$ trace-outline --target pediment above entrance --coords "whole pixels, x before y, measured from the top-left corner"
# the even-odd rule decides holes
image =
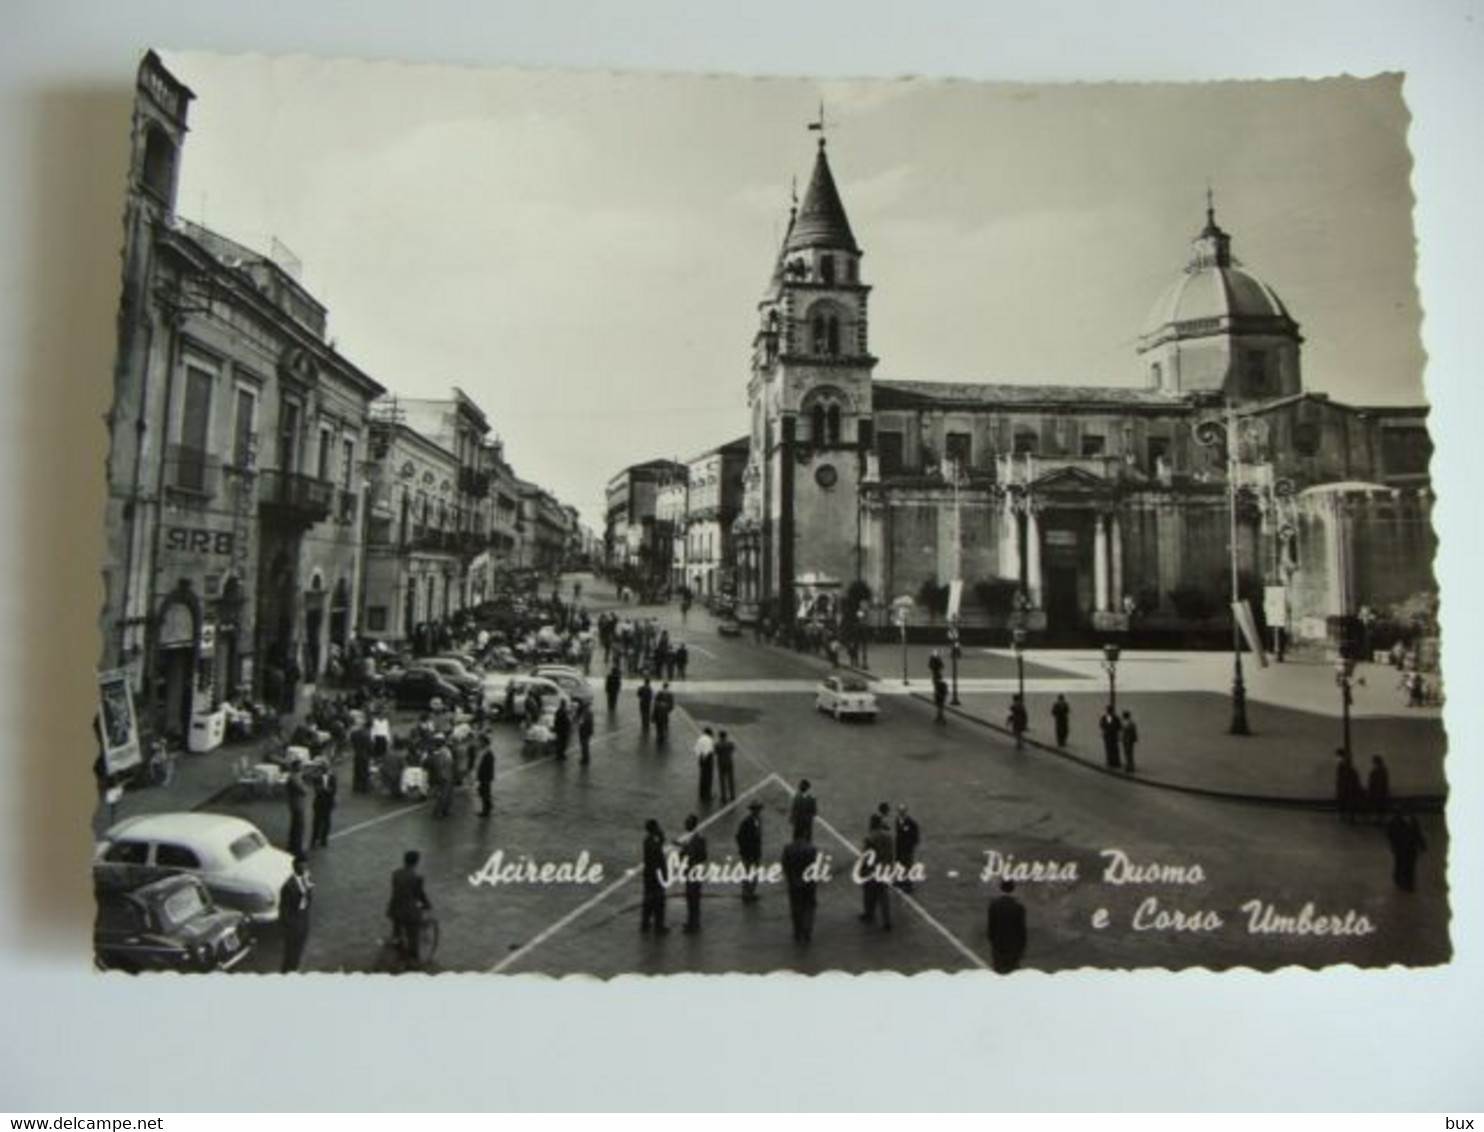
[[[1062,466],[1049,471],[1034,479],[1030,485],[1033,490],[1063,492],[1078,494],[1105,493],[1113,486],[1110,481],[1084,468],[1067,466]]]

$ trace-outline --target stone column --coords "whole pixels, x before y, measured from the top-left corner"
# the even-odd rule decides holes
[[[1038,516],[1039,505],[1028,499],[1026,511],[1026,567],[1027,591],[1030,608],[1038,610],[1042,608],[1042,595],[1043,589],[1040,536]]]
[[[1110,610],[1116,613],[1123,613],[1123,559],[1120,516],[1116,512],[1109,516],[1110,536],[1110,582],[1109,605]]]
[[[1003,576],[1019,582],[1023,580],[1019,544],[1019,519],[1013,496],[1007,494],[1004,501],[1004,510],[1002,534],[1003,548],[1001,567]]]
[[[1108,609],[1109,565],[1109,543],[1105,517],[1100,514],[1095,516],[1094,564],[1095,571],[1094,608],[1096,613],[1106,613]]]

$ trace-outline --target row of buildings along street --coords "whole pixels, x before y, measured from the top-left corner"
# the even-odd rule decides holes
[[[150,54],[141,69],[132,136],[114,405],[110,415],[102,669],[126,673],[141,714],[156,735],[210,747],[221,741],[221,702],[242,692],[280,700],[290,685],[314,685],[353,643],[413,644],[488,596],[499,571],[551,572],[585,549],[576,509],[517,473],[487,409],[456,386],[442,400],[397,397],[395,377],[366,374],[329,337],[327,308],[299,283],[299,265],[283,245],[254,250],[177,215],[176,191],[192,93]]]

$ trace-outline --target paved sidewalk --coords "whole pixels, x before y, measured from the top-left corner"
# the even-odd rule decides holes
[[[1250,737],[1229,735],[1230,697],[1207,692],[1119,693],[1118,711],[1131,710],[1140,732],[1134,775],[1107,769],[1096,722],[1107,702],[1106,694],[1069,694],[1071,733],[1066,749],[1055,747],[1050,709],[1055,693],[1026,691],[1031,724],[1027,748],[1072,759],[1096,772],[1119,776],[1134,784],[1255,802],[1330,807],[1334,799],[1335,752],[1341,741],[1340,723],[1326,715],[1258,702],[1249,703]],[[1352,721],[1352,748],[1362,780],[1368,775],[1372,755],[1381,754],[1389,767],[1392,796],[1430,809],[1440,805],[1447,792],[1444,765],[1446,740],[1440,720],[1389,716]],[[961,695],[961,707],[948,710],[1009,735],[1005,722],[1011,694],[972,692]]]
[[[94,835],[100,835],[114,822],[145,813],[175,812],[207,809],[222,793],[236,786],[238,762],[245,757],[254,763],[266,761],[266,753],[281,741],[276,737],[259,737],[227,744],[213,751],[199,754],[181,752],[176,755],[174,775],[168,785],[146,786],[126,790],[118,803],[112,808],[100,802],[93,815]]]

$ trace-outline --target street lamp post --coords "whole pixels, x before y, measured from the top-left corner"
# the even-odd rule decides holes
[[[959,632],[956,622],[950,626],[948,633],[950,648],[951,678],[951,705],[960,706],[959,692],[958,665],[960,651]]]
[[[869,670],[869,648],[870,626],[868,620],[870,605],[866,602],[862,602],[859,607],[857,618],[857,623],[860,645],[861,665],[863,669]]]
[[[1016,627],[1013,632],[1013,648],[1017,664],[1017,673],[1019,698],[1022,704],[1024,703],[1025,690],[1024,667],[1024,649],[1026,638],[1026,630],[1021,627]]]
[[[1117,665],[1121,652],[1120,645],[1110,643],[1105,645],[1103,649],[1105,659],[1103,663],[1103,669],[1107,672],[1109,681],[1109,697],[1110,707],[1116,714],[1116,673]]]
[[[1346,758],[1350,758],[1352,753],[1351,740],[1351,708],[1353,700],[1352,690],[1354,681],[1355,661],[1347,657],[1342,657],[1336,663],[1336,682],[1341,691],[1342,715],[1342,750]]]

